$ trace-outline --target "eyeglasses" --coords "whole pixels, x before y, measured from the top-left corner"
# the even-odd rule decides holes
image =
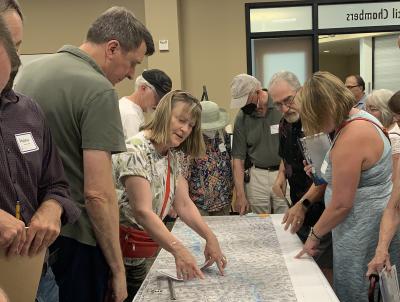
[[[276,109],[281,111],[284,105],[285,106],[288,108],[289,108],[293,105],[295,97],[297,93],[293,95],[288,96],[280,102],[275,102],[274,105]]]
[[[346,88],[351,89],[359,86],[361,85],[346,85]]]
[[[368,105],[366,105],[366,110],[369,112],[375,112],[380,110],[376,107]]]

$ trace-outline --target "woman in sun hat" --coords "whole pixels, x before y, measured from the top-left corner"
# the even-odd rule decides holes
[[[231,205],[233,185],[233,178],[231,160],[231,153],[230,138],[224,129],[228,123],[228,116],[226,111],[218,106],[215,102],[209,101],[202,101],[201,128],[206,149],[205,156],[198,158],[187,158],[188,167],[187,176],[189,190],[189,194],[202,216],[212,216],[229,215]]]

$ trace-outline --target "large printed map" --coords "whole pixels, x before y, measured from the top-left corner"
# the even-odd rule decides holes
[[[199,302],[206,301],[210,302],[257,301],[297,301],[271,218],[253,217],[223,216],[221,217],[206,217],[206,221],[218,238],[222,249],[228,260],[228,265],[225,272],[225,276],[219,276],[216,264],[205,270],[205,280],[181,281],[173,281],[176,301]],[[147,277],[135,298],[134,302],[145,301],[171,301],[167,278],[162,276],[158,270],[174,271],[175,263],[173,256],[164,250],[162,250],[151,268]],[[204,240],[182,222],[178,221],[173,228],[173,232],[193,253],[200,264],[204,262],[203,250],[205,244]]]

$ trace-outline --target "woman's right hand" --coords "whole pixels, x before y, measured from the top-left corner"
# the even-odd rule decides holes
[[[204,279],[204,276],[197,264],[196,260],[192,254],[191,254],[187,248],[180,243],[176,243],[176,248],[174,253],[175,261],[176,265],[177,277],[184,280],[188,280],[196,278]]]
[[[391,269],[390,256],[387,250],[383,250],[377,249],[374,258],[369,262],[368,266],[368,270],[366,275],[369,276],[374,273],[379,273],[385,266],[387,271],[390,271]]]
[[[307,175],[311,178],[312,178],[313,166],[312,164],[308,164],[306,160],[303,160],[304,170]]]

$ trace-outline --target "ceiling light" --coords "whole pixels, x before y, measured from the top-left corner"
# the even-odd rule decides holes
[[[322,52],[326,53],[330,53],[330,50],[325,50]]]

